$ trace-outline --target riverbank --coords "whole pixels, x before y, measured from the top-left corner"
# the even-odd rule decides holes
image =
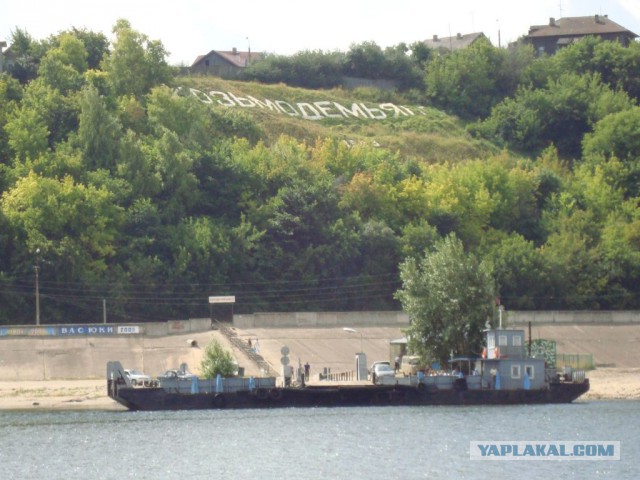
[[[36,381],[6,381],[0,382],[0,410],[110,410],[117,411],[125,409],[107,396],[106,391],[106,380],[58,380]],[[587,373],[591,384],[591,390],[579,400],[585,401],[594,400],[640,400],[640,368],[629,369],[611,368],[601,368]]]
[[[581,398],[583,400],[640,400],[640,368],[599,368],[595,370],[587,372],[587,376],[590,382],[590,391]]]
[[[107,396],[106,389],[106,380],[57,380],[35,381],[0,381],[0,410],[127,410]]]

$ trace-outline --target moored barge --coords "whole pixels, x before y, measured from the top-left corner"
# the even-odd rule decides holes
[[[170,410],[314,407],[430,405],[489,405],[571,403],[589,390],[589,382],[583,371],[560,372],[546,368],[544,359],[525,356],[524,331],[495,329],[486,331],[486,345],[481,358],[461,358],[452,360],[460,369],[454,374],[428,374],[421,372],[414,376],[379,379],[382,384],[320,384],[296,386],[278,386],[275,377],[257,378],[233,378],[201,379],[196,377],[161,379],[157,385],[149,387],[132,386],[119,361],[107,362],[107,387],[109,396],[130,410]]]

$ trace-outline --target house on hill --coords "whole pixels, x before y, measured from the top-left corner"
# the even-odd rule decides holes
[[[243,52],[239,51],[235,48],[231,51],[221,51],[211,50],[208,54],[198,56],[190,68],[190,73],[219,76],[227,78],[231,78],[236,76],[251,63],[264,57],[262,53]]]
[[[477,33],[463,34],[459,33],[455,36],[439,38],[437,35],[433,35],[432,40],[424,40],[424,44],[431,49],[437,50],[454,51],[466,48],[473,44],[482,38],[486,39],[486,36],[481,32],[475,32]]]
[[[639,36],[609,19],[607,15],[593,15],[595,16],[571,17],[557,19],[551,18],[548,25],[535,25],[530,27],[528,35],[524,37],[524,41],[533,45],[538,55],[546,54],[553,55],[561,48],[588,36],[595,36],[607,41],[618,41],[626,47]]]

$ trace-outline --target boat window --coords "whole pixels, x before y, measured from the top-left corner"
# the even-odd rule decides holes
[[[516,336],[513,336],[513,346],[521,346],[522,344],[522,336],[518,335],[514,335]]]
[[[520,378],[521,374],[521,372],[520,365],[512,365],[511,368],[511,377],[514,378]]]
[[[498,340],[498,345],[501,346],[507,346],[508,344],[507,336],[505,335],[499,335]]]
[[[495,338],[493,333],[489,333],[487,337],[487,345],[488,349],[491,349],[495,347]]]
[[[529,378],[532,379],[534,378],[534,374],[535,370],[533,365],[525,365],[525,370],[526,376],[527,374]]]

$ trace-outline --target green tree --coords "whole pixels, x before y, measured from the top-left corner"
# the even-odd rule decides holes
[[[5,126],[13,112],[18,108],[22,95],[22,89],[18,81],[6,74],[0,74],[0,164],[8,164],[11,155],[8,140],[8,133]],[[2,187],[0,183],[0,191]]]
[[[204,354],[200,367],[203,377],[209,379],[216,378],[219,373],[223,377],[229,377],[234,375],[236,366],[230,352],[224,349],[220,343],[216,339],[212,339],[206,348]]]
[[[153,174],[160,188],[155,200],[160,207],[164,217],[168,222],[172,223],[189,214],[191,209],[197,204],[198,196],[198,180],[195,175],[193,169],[195,154],[181,143],[176,134],[168,130],[164,129],[151,139],[144,149],[144,155],[151,163],[154,170]]]
[[[385,48],[384,52],[385,60],[385,70],[382,76],[385,78],[396,80],[397,87],[402,91],[412,89],[421,89],[423,85],[422,79],[423,75],[423,71],[418,65],[417,60],[408,55],[409,48],[405,43],[401,43],[395,46]]]
[[[514,149],[535,154],[552,144],[556,146],[563,157],[580,158],[582,137],[591,130],[597,122],[609,114],[630,109],[633,104],[629,97],[622,91],[614,91],[607,85],[602,83],[597,74],[587,74],[579,76],[575,74],[566,74],[555,80],[551,79],[545,88],[521,88],[515,97],[504,100],[493,109],[490,117],[481,124],[478,131],[489,137],[498,138]]]
[[[48,147],[53,150],[57,144],[66,140],[72,132],[76,131],[78,124],[78,106],[74,96],[66,96],[39,77],[28,84],[25,89],[20,108],[20,113],[25,113],[29,116],[34,115],[42,121],[49,132],[47,139]]]
[[[47,152],[48,142],[48,138],[50,133],[46,123],[36,110],[23,107],[12,115],[7,122],[4,129],[7,133],[8,143],[17,161],[35,160],[39,156]]]
[[[81,86],[83,82],[83,74],[87,68],[87,53],[81,40],[69,34],[61,34],[58,40],[60,44],[55,48],[49,49],[42,59],[38,70],[38,74],[48,85],[59,90],[63,95],[67,95],[72,91],[78,90]]]
[[[96,88],[89,86],[82,90],[80,101],[79,125],[77,132],[78,142],[83,153],[84,162],[88,169],[102,168],[114,171],[119,151],[120,127],[116,118],[108,111],[104,101]]]
[[[425,83],[427,96],[437,105],[446,110],[466,118],[482,118],[488,116],[493,106],[503,99],[507,92],[499,90],[499,78],[505,53],[492,46],[488,40],[483,40],[475,43],[471,46],[446,55],[439,56],[427,65]]]
[[[118,158],[117,172],[118,176],[126,180],[135,194],[135,198],[151,198],[157,195],[161,190],[161,179],[155,173],[154,157],[148,154],[148,146],[133,132],[130,129],[123,137],[121,143],[120,151]]]
[[[540,250],[536,249],[534,244],[518,234],[512,234],[496,233],[492,237],[485,239],[486,244],[479,253],[487,261],[493,265],[493,275],[495,280],[497,294],[503,305],[512,310],[530,310],[535,309],[544,291],[546,269]]]
[[[434,55],[434,51],[426,45],[426,43],[422,41],[416,41],[409,46],[410,54],[411,58],[419,69],[423,71],[428,63],[433,59]]]
[[[1,205],[6,217],[19,232],[19,241],[29,252],[35,252],[39,248],[41,252],[59,260],[61,265],[74,266],[64,274],[81,274],[85,268],[100,270],[104,268],[104,260],[115,252],[113,240],[116,234],[120,209],[112,203],[112,194],[105,189],[98,189],[76,183],[69,177],[59,180],[42,177],[32,173],[24,177],[10,190],[3,194]]]
[[[120,210],[114,203],[110,191],[76,183],[69,177],[59,180],[43,177],[31,173],[19,179],[15,186],[3,194],[0,207],[7,223],[12,254],[12,273],[19,276],[32,269],[35,256],[37,251],[42,261],[41,285],[58,286],[58,291],[54,287],[48,302],[42,306],[44,316],[52,323],[64,323],[74,318],[88,318],[89,312],[96,312],[96,294],[90,291],[92,286],[103,280],[116,251],[116,239],[118,234]],[[30,316],[29,312],[22,311],[14,321]],[[86,306],[93,301],[92,308]]]
[[[306,88],[333,88],[341,84],[343,54],[339,52],[329,52],[304,50],[291,56],[277,55],[268,55],[261,59],[250,64],[242,73],[242,79],[255,80],[265,83],[275,83],[282,82],[288,85]]]
[[[404,310],[411,317],[411,323],[406,332],[409,340],[409,348],[426,360],[436,360],[446,363],[452,353],[454,355],[479,353],[482,345],[482,333],[486,323],[492,319],[495,297],[491,269],[488,264],[479,260],[475,255],[465,252],[461,241],[452,234],[434,244],[433,250],[427,251],[421,259],[409,258],[399,267],[403,287],[395,293]]]
[[[334,244],[334,232],[331,227],[338,218],[337,199],[331,184],[327,181],[316,181],[308,184],[300,182],[280,189],[277,195],[272,198],[260,213],[265,214],[264,223],[257,223],[258,227],[265,229],[265,234],[261,241],[264,249],[258,254],[273,278],[279,276],[294,278],[302,274],[307,278],[318,277],[335,265],[332,246],[337,246],[341,243]]]
[[[603,82],[608,85],[614,90],[623,90],[632,98],[640,101],[640,44],[633,42],[627,46],[623,46],[620,42],[608,41],[595,37],[587,37],[561,50],[549,60],[553,65],[552,71],[558,76],[562,73],[572,72],[579,75],[588,74],[596,74],[600,76]]]
[[[141,97],[150,91],[155,85],[168,84],[171,80],[171,69],[166,62],[167,53],[160,41],[149,40],[147,36],[134,31],[128,21],[120,19],[113,29],[116,39],[114,43],[113,50],[103,63],[103,69],[108,72],[116,94],[118,96],[131,94],[137,97]]]
[[[359,44],[352,44],[345,57],[343,71],[347,75],[372,79],[387,78],[384,74],[387,70],[385,56],[383,50],[374,42],[363,42]]]
[[[81,40],[87,53],[86,60],[88,69],[98,69],[104,57],[109,54],[109,42],[107,38],[103,33],[87,31],[86,29],[80,29],[73,27],[69,33],[80,40]]]
[[[588,158],[600,155],[609,158],[614,156],[621,160],[637,171],[640,158],[640,124],[640,107],[633,108],[606,116],[595,125],[593,132],[586,135],[583,142],[583,158]]]
[[[11,48],[14,59],[7,71],[23,85],[36,78],[39,63],[47,48],[42,43],[35,41],[27,31],[17,28],[11,34]]]
[[[606,266],[607,284],[601,291],[601,304],[604,308],[629,309],[638,309],[640,305],[640,298],[638,294],[638,284],[637,280],[640,276],[640,211],[637,207],[637,202],[629,201],[622,204],[618,212],[609,215],[602,229],[601,240],[599,247],[600,257]]]

